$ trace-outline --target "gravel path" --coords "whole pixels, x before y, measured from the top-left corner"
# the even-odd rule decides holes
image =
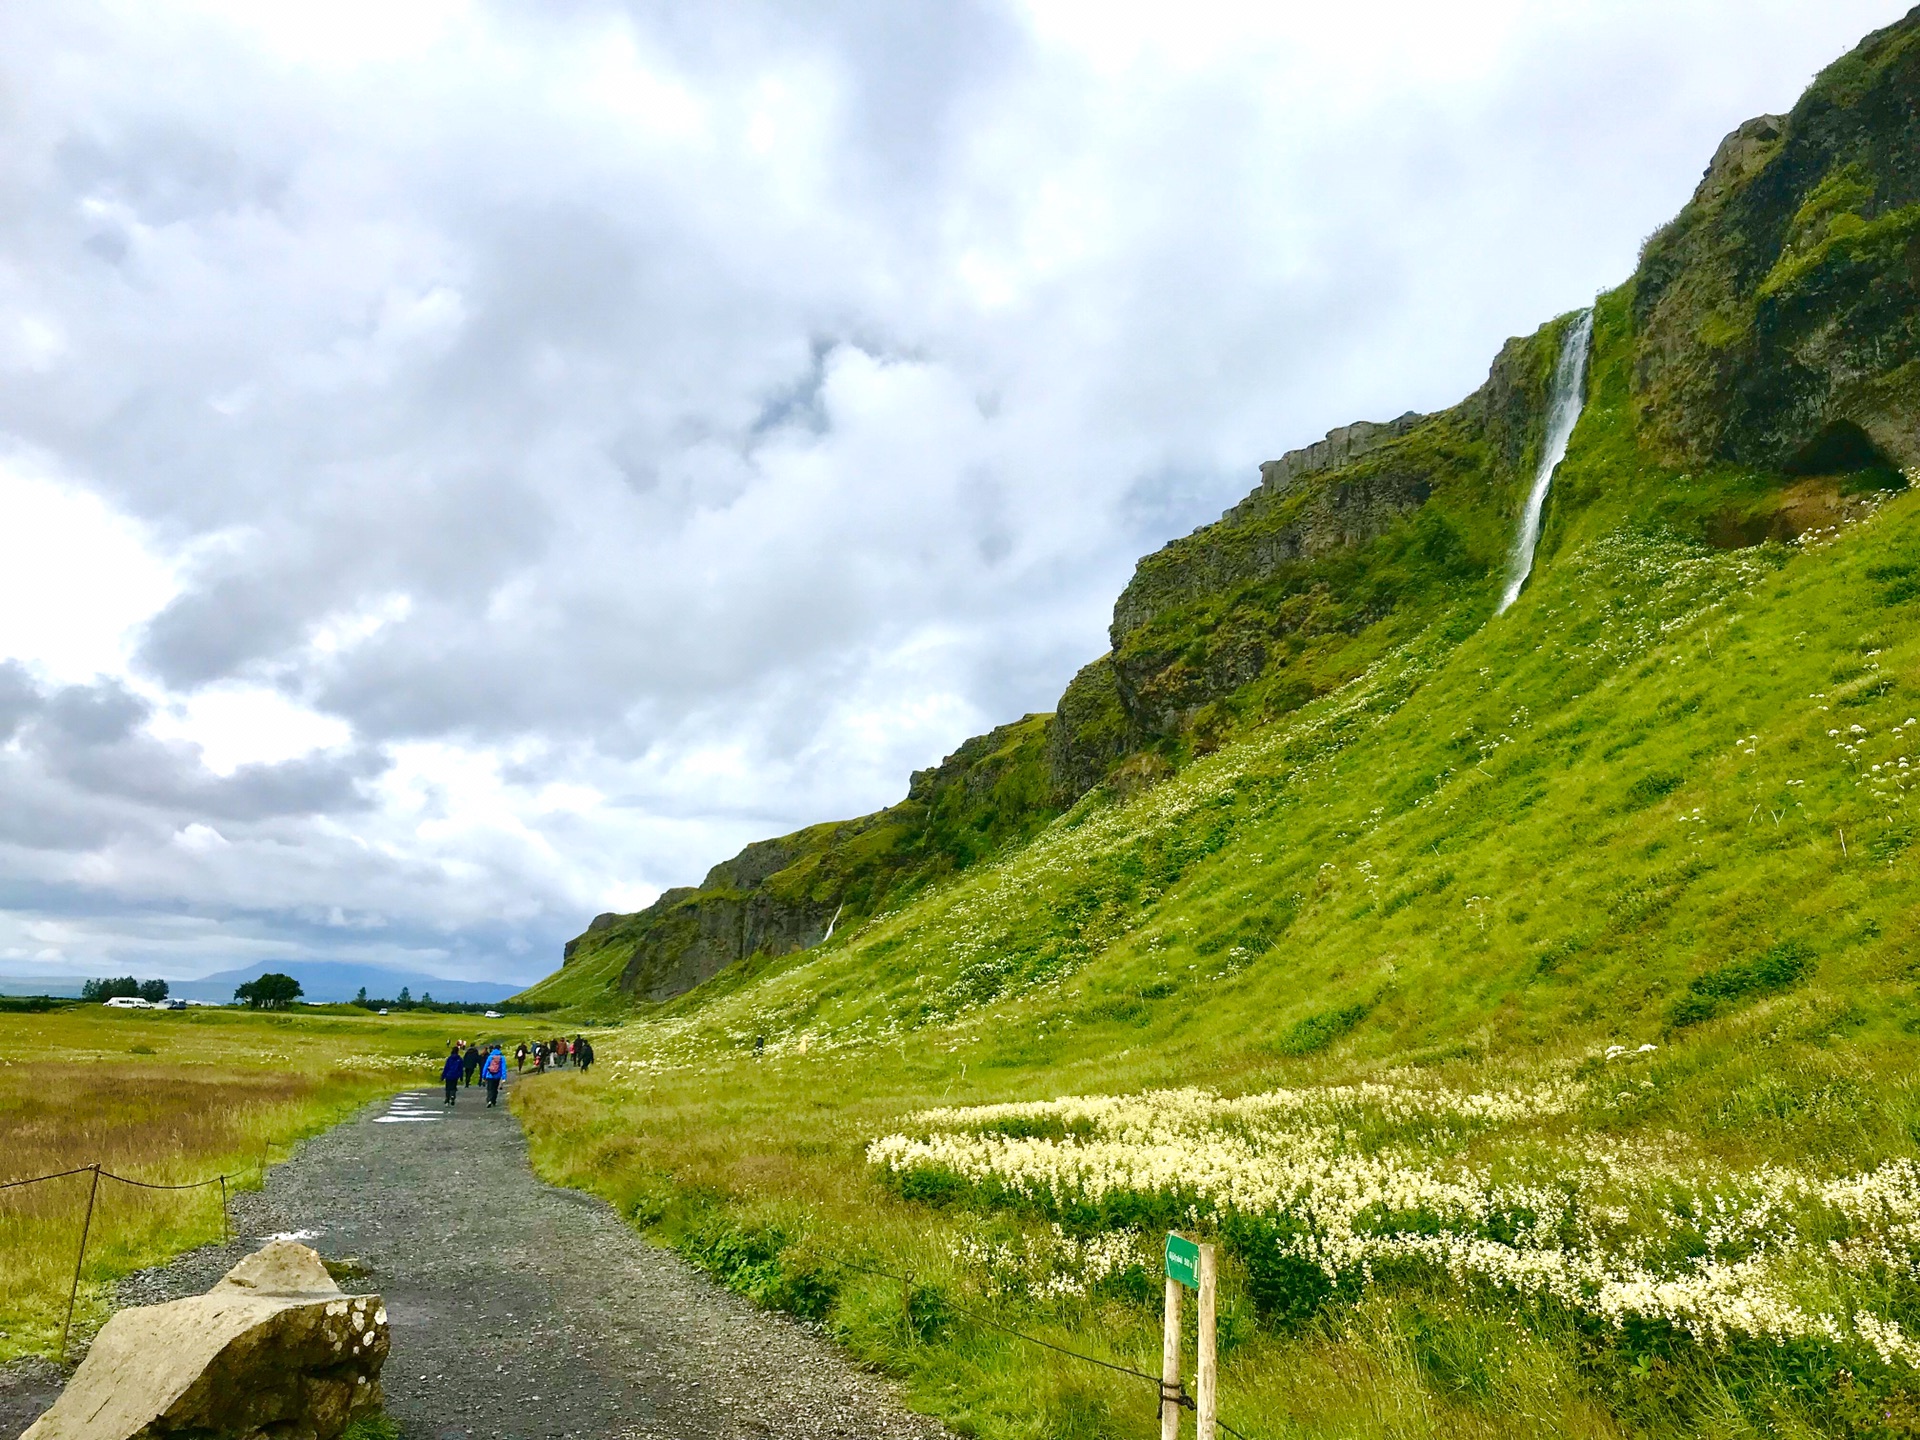
[[[236,1246],[208,1247],[122,1284],[121,1302],[140,1305],[200,1292],[269,1235],[298,1234],[330,1260],[357,1257],[369,1271],[343,1288],[382,1293],[391,1318],[392,1350],[383,1375],[390,1412],[408,1440],[464,1440],[468,1437],[647,1437],[651,1440],[798,1440],[803,1437],[933,1440],[947,1433],[933,1421],[905,1411],[885,1381],[858,1368],[809,1328],[757,1310],[666,1251],[638,1238],[603,1201],[538,1182],[529,1168],[522,1128],[505,1106],[489,1111],[477,1085],[446,1111],[439,1090],[408,1092],[315,1140],[270,1173],[265,1190],[235,1198]],[[570,1083],[565,1073],[541,1083]]]

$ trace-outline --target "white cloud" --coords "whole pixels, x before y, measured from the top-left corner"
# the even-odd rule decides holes
[[[179,586],[172,564],[160,554],[146,529],[118,513],[94,495],[48,477],[22,458],[0,459],[0,637],[0,657],[16,659],[57,680],[79,681],[125,669],[137,639],[137,628],[177,593]]]
[[[346,746],[352,739],[351,726],[339,717],[320,715],[275,691],[249,685],[223,685],[193,692],[159,709],[147,728],[159,738],[197,744],[206,767],[215,774],[228,777],[243,765],[275,764],[303,757],[315,751]]]

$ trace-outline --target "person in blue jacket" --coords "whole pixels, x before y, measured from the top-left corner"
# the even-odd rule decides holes
[[[506,1058],[500,1045],[494,1044],[482,1067],[482,1076],[486,1086],[488,1107],[496,1107],[500,1087],[506,1075]]]
[[[458,1091],[465,1071],[465,1067],[459,1044],[455,1043],[450,1049],[449,1055],[443,1065],[442,1076],[445,1086],[445,1095],[444,1104],[450,1106],[456,1104]]]

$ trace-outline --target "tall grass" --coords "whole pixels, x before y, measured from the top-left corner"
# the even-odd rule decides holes
[[[375,1096],[432,1077],[446,1021],[199,1012],[147,1014],[89,1006],[45,1014],[0,1016],[0,1182],[93,1165],[150,1184],[188,1184],[226,1173],[232,1190],[258,1186],[270,1162]],[[83,1175],[0,1191],[0,1358],[55,1352],[87,1208],[91,1176]],[[170,1193],[101,1181],[95,1200],[74,1327],[83,1338],[105,1320],[116,1278],[222,1235],[219,1186]]]

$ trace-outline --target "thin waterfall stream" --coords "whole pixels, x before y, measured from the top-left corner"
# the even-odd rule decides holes
[[[1586,369],[1592,334],[1593,313],[1590,308],[1575,319],[1564,334],[1556,365],[1550,399],[1547,431],[1537,474],[1527,500],[1515,546],[1509,581],[1495,613],[1503,612],[1515,602],[1532,570],[1544,506],[1554,473],[1564,457],[1583,406]]]

